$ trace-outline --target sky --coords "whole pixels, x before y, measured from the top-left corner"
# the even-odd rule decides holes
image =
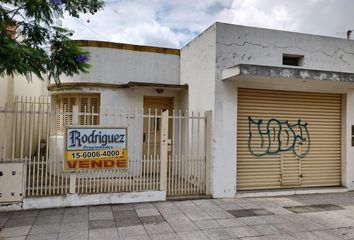
[[[106,0],[104,9],[94,15],[84,14],[79,19],[66,16],[62,21],[62,25],[74,31],[73,38],[77,39],[98,40],[125,43],[155,46],[173,48],[181,48],[206,29],[216,21],[242,25],[291,31],[343,38],[347,37],[345,31],[354,29],[354,0],[147,0]]]

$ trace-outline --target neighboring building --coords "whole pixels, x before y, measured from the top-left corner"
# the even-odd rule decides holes
[[[189,84],[189,108],[199,110],[213,110],[212,191],[214,197],[233,197],[236,191],[244,190],[337,186],[343,186],[354,190],[354,167],[352,141],[354,118],[354,42],[350,40],[226,24],[217,22],[181,50],[181,84]]]
[[[176,109],[183,108],[185,104],[182,100],[186,94],[187,90],[187,85],[180,86],[179,69],[179,57],[180,51],[177,49],[173,49],[106,42],[92,41],[78,41],[82,47],[90,52],[90,61],[91,67],[89,73],[85,74],[80,74],[73,77],[62,77],[60,87],[53,84],[48,87],[52,94],[53,104],[61,108],[67,105],[69,110],[74,103],[80,105],[80,110],[89,112],[123,107],[128,108],[149,108],[153,109],[157,106],[146,98],[159,98],[171,105],[168,109]],[[100,119],[101,122],[106,120]]]

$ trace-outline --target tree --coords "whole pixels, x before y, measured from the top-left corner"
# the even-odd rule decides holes
[[[60,84],[60,77],[62,74],[72,76],[81,72],[87,72],[90,66],[88,63],[89,53],[80,48],[78,44],[70,39],[72,31],[60,26],[55,26],[55,21],[60,18],[66,13],[71,16],[78,18],[81,13],[89,13],[93,15],[99,10],[103,8],[103,1],[97,0],[0,0],[0,76],[18,74],[28,76],[34,74],[41,79],[46,74],[58,84]]]

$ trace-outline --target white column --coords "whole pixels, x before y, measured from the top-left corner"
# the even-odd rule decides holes
[[[213,167],[212,176],[212,194],[214,198],[234,198],[236,191],[236,156],[237,120],[237,88],[232,85],[223,84],[222,86],[219,86],[219,93],[217,96],[214,114],[213,129],[213,142],[212,169]]]
[[[354,126],[354,90],[346,95],[343,99],[342,124],[342,181],[343,185],[351,190],[354,190],[354,148],[352,145],[352,141],[351,137],[352,131],[352,126]]]

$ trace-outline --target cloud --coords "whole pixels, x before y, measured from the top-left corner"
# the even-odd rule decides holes
[[[82,15],[79,20],[66,16],[63,22],[65,26],[75,31],[74,38],[112,41],[139,44],[179,48],[183,46],[216,21],[259,27],[341,37],[345,37],[345,31],[354,28],[354,0],[300,0],[296,1],[290,0],[196,0],[172,0],[168,1],[158,0],[143,1],[139,0],[108,0],[104,9],[93,16]],[[88,18],[91,23],[86,23]]]

